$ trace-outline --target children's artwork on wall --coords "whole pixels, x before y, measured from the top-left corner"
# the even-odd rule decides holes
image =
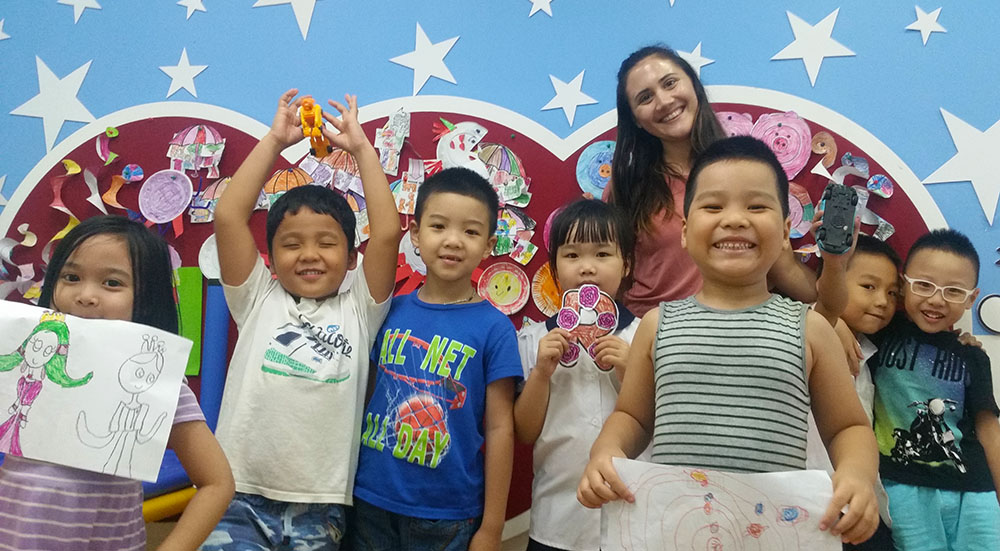
[[[438,142],[436,151],[437,157],[442,163],[443,168],[462,167],[467,168],[476,172],[485,178],[490,177],[485,163],[479,157],[477,147],[487,133],[487,129],[478,123],[466,121],[453,124],[442,118],[441,124],[434,124],[435,135],[434,139]]]
[[[581,190],[595,198],[600,199],[611,176],[611,169],[615,146],[615,142],[610,140],[603,140],[592,143],[581,153],[576,166],[576,179]]]
[[[0,414],[5,420],[0,426],[0,452],[46,461],[92,471],[148,481],[155,481],[177,405],[179,386],[192,344],[189,340],[148,326],[122,321],[84,319],[18,303],[6,302],[0,312],[0,405],[7,405]]]
[[[149,221],[160,224],[168,223],[184,213],[190,203],[193,193],[193,186],[191,180],[181,171],[167,169],[159,171],[147,178],[140,189],[138,202],[140,211]]]
[[[617,305],[612,297],[599,289],[597,285],[586,284],[577,289],[570,289],[563,293],[561,307],[557,315],[557,325],[569,332],[572,338],[568,350],[560,359],[560,365],[571,367],[577,364],[582,350],[591,356],[600,370],[609,372],[613,367],[596,361],[595,345],[598,338],[609,334],[617,327],[619,314]]]
[[[499,262],[488,267],[483,273],[479,281],[478,290],[479,295],[486,299],[504,314],[510,315],[522,309],[527,302],[530,291],[530,287],[527,276],[522,268],[516,264],[508,262]]]
[[[826,531],[820,531],[818,525],[832,496],[832,484],[827,472],[816,470],[753,474],[732,473],[647,463],[614,457],[614,468],[636,498],[632,505],[619,499],[602,507],[602,550],[623,551],[654,549],[665,551],[698,550],[784,551],[807,549],[811,551],[839,551],[842,547],[840,539]]]
[[[171,160],[171,169],[181,171],[189,170],[197,171],[203,168],[208,168],[208,178],[219,178],[219,165],[225,147],[226,141],[216,129],[207,125],[199,124],[187,127],[176,133],[169,142],[166,156]]]

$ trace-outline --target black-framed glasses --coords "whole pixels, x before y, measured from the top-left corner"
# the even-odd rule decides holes
[[[961,287],[953,286],[940,286],[931,281],[920,279],[912,278],[904,274],[903,278],[909,285],[910,290],[916,295],[924,297],[932,297],[936,292],[940,291],[944,300],[953,303],[964,303],[975,290],[966,289]]]

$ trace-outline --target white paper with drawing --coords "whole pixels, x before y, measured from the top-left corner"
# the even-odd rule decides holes
[[[637,501],[632,505],[620,500],[605,505],[602,509],[602,548],[606,551],[631,550],[785,551],[794,550],[839,551],[843,548],[839,538],[817,528],[832,496],[832,483],[824,471],[801,471],[755,474],[741,474],[655,464],[615,458],[614,465],[621,478],[634,494]]]
[[[0,305],[0,452],[130,478],[155,481],[175,414],[180,384],[191,346],[190,340],[147,326],[124,321],[90,320],[60,314],[24,304],[2,301]]]

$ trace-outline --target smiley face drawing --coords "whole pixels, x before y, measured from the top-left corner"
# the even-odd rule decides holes
[[[518,265],[508,262],[500,262],[490,266],[483,272],[478,285],[478,293],[506,315],[512,314],[523,308],[527,301],[530,293],[530,284],[524,271]]]

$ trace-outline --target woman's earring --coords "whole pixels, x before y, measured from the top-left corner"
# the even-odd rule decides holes
[[[415,246],[414,249],[415,255],[419,257],[420,257],[420,251],[419,246]]]

